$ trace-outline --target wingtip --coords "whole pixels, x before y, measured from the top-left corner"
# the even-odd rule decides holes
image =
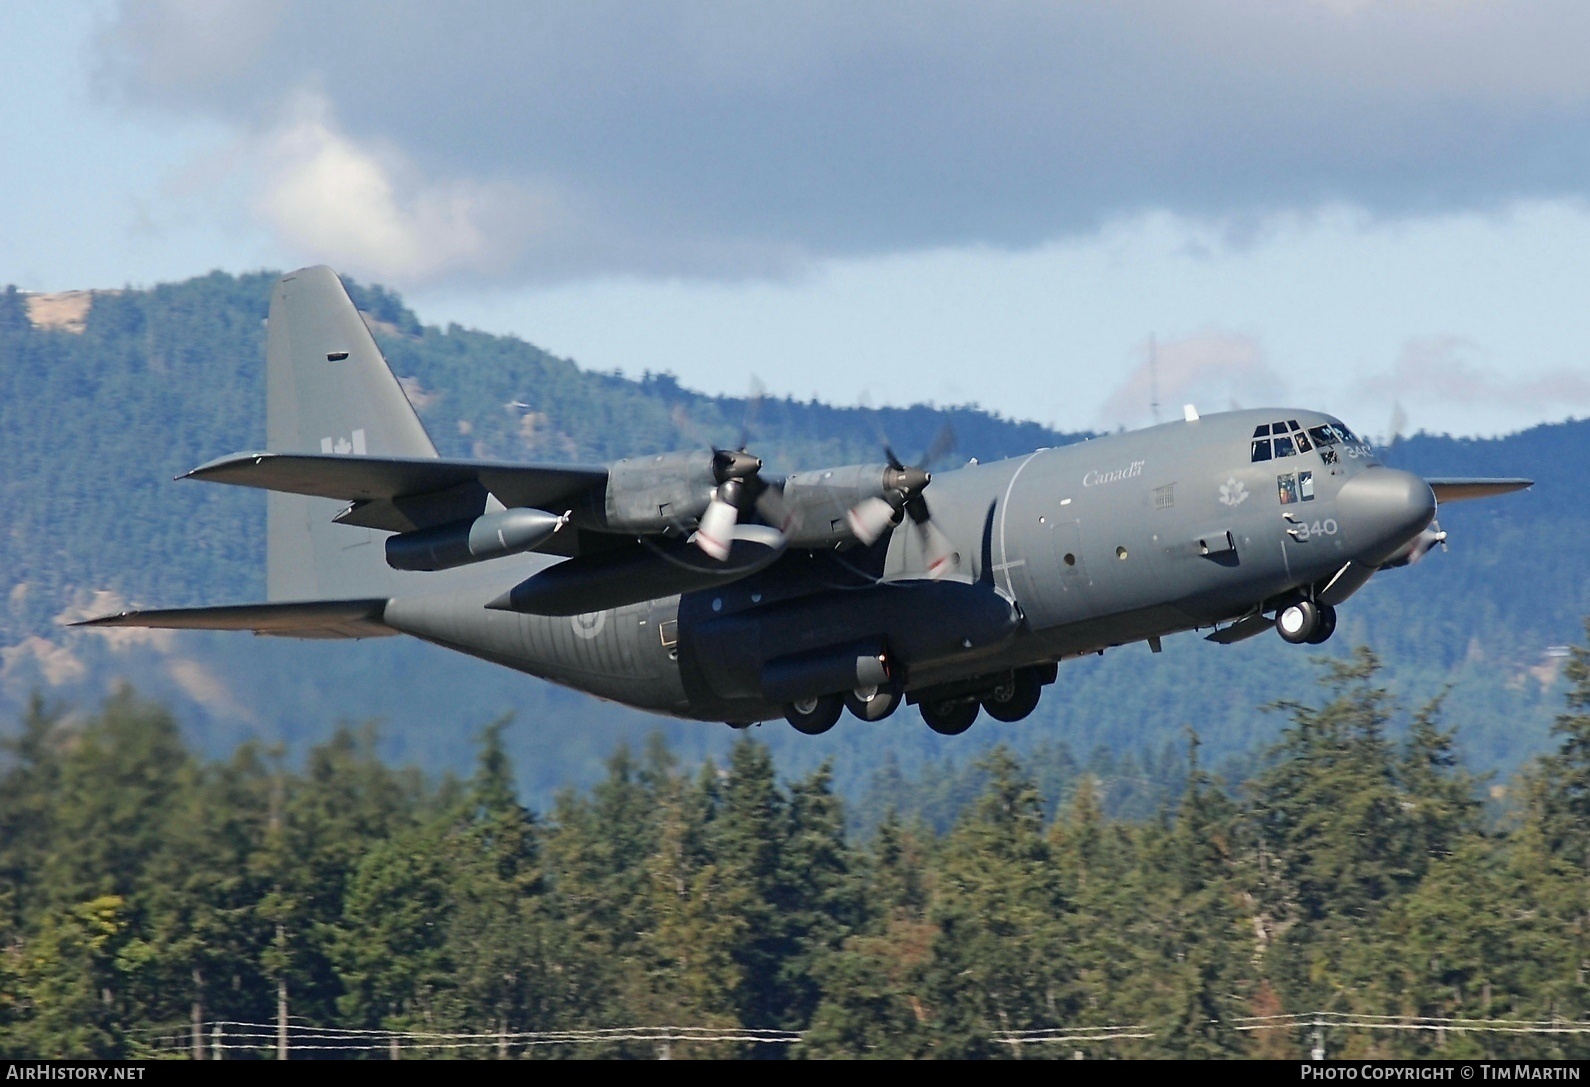
[[[112,625],[116,622],[134,614],[131,610],[72,621],[64,624],[69,627],[86,627]]]

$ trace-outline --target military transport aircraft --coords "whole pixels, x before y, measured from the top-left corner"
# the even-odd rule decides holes
[[[1143,640],[1157,653],[1164,636],[1194,629],[1225,645],[1274,629],[1289,643],[1321,643],[1333,634],[1337,608],[1379,571],[1414,562],[1446,537],[1434,520],[1438,504],[1527,488],[1525,479],[1427,479],[1380,464],[1373,448],[1331,415],[1300,409],[1243,410],[1201,417],[1190,405],[1176,422],[936,474],[897,459],[773,476],[747,451],[710,448],[628,458],[596,467],[441,459],[334,271],[316,266],[285,275],[273,289],[267,331],[267,451],[232,454],[196,468],[183,477],[268,490],[267,603],[124,612],[87,621],[87,625],[243,630],[302,638],[356,638],[403,633],[644,710],[741,726],[781,716],[808,735],[828,731],[845,711],[872,722],[911,702],[935,732],[960,734],[984,711],[1004,722],[1026,717],[1065,659]]]

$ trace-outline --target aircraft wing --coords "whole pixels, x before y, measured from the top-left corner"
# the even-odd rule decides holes
[[[383,598],[345,600],[263,603],[185,608],[133,610],[76,622],[72,626],[152,628],[251,631],[257,634],[307,638],[358,638],[386,636],[398,633],[381,622],[388,600]]]
[[[352,502],[355,507],[336,519],[341,523],[390,531],[405,532],[478,514],[487,492],[508,507],[536,507],[559,513],[571,507],[586,491],[607,481],[607,468],[599,466],[525,464],[467,460],[350,455],[255,452],[225,456],[190,471],[182,477]]]
[[[1534,480],[1518,478],[1449,477],[1426,479],[1435,494],[1438,503],[1443,505],[1453,502],[1495,496],[1531,487]]]

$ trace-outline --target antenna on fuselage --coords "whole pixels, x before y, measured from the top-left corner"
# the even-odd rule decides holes
[[[1150,343],[1149,362],[1151,391],[1151,410],[1153,421],[1156,425],[1161,422],[1159,406],[1157,371],[1157,336],[1151,332]]]

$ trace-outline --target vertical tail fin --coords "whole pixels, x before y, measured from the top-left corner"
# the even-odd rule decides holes
[[[334,270],[319,265],[284,275],[272,292],[267,330],[267,448],[272,451],[420,457],[436,457],[435,448]],[[342,507],[335,501],[272,492],[268,499],[267,585],[270,601],[387,595],[394,572],[386,565],[380,535],[368,529],[336,525],[332,520]]]

